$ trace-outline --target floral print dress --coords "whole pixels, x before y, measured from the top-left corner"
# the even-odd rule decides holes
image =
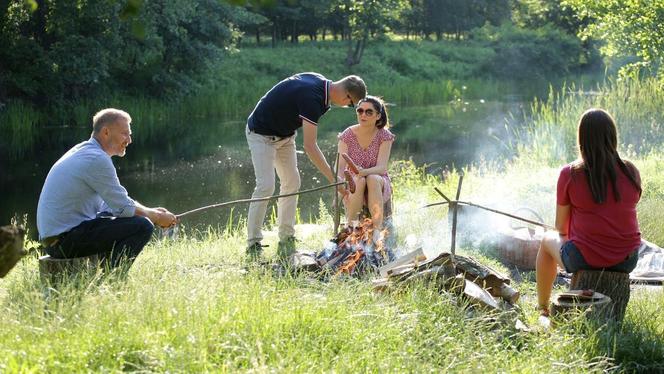
[[[348,155],[354,162],[357,166],[364,169],[373,167],[377,165],[379,149],[382,143],[386,141],[394,141],[395,135],[388,130],[384,128],[378,130],[368,147],[365,149],[360,145],[357,137],[349,126],[343,132],[338,135],[338,139],[346,144],[348,148]],[[392,192],[391,183],[389,176],[387,172],[381,175],[384,181],[383,194],[383,201],[388,201],[391,197]]]

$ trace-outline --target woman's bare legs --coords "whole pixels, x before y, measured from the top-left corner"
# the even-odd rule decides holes
[[[367,183],[365,177],[356,176],[355,179],[356,189],[354,194],[350,194],[345,202],[346,220],[347,224],[350,224],[353,220],[357,220],[364,203],[364,196]]]
[[[560,249],[563,243],[563,238],[555,231],[549,231],[544,236],[541,242],[540,248],[537,255],[536,264],[536,278],[538,298],[538,305],[540,309],[548,311],[553,284],[557,274],[557,266],[564,268],[560,254]]]
[[[384,179],[379,175],[373,174],[367,176],[366,181],[368,192],[368,208],[372,218],[373,227],[377,229],[381,229],[383,225],[383,208],[384,204],[383,197],[383,191]]]

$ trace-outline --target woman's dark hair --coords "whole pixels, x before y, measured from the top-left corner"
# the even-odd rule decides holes
[[[378,113],[382,116],[376,122],[376,127],[380,129],[385,127],[389,128],[389,123],[388,114],[383,99],[375,96],[367,95],[366,97],[358,102],[358,105],[364,102],[368,102],[372,104],[377,113]]]
[[[595,203],[600,204],[606,201],[608,182],[612,186],[615,201],[620,201],[621,197],[617,187],[617,179],[616,164],[640,193],[642,190],[639,182],[637,182],[633,166],[628,167],[626,163],[620,157],[617,151],[617,130],[615,122],[611,115],[603,109],[592,108],[583,113],[580,119],[578,127],[578,144],[581,160],[573,165],[573,170],[584,170]]]

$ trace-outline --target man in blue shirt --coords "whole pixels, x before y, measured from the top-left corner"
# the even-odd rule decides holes
[[[301,127],[303,131],[303,141],[304,151],[320,172],[333,184],[337,180],[317,143],[317,128],[320,117],[328,111],[331,105],[352,107],[366,96],[366,85],[360,77],[352,75],[334,82],[317,73],[300,73],[285,79],[274,86],[260,99],[247,121],[246,134],[256,178],[256,185],[252,198],[270,197],[275,191],[275,170],[280,182],[280,194],[296,193],[300,187],[300,177],[297,165],[295,142],[296,130]],[[294,240],[297,196],[278,199],[279,255],[283,256],[294,250]],[[262,249],[261,241],[263,237],[261,230],[266,213],[268,201],[250,203],[248,214],[248,246],[247,251],[250,256],[258,256]],[[344,187],[339,187],[340,192],[345,193]]]
[[[46,252],[53,258],[72,258],[99,254],[108,260],[111,267],[117,267],[123,259],[132,262],[148,242],[154,229],[153,223],[163,227],[168,227],[176,223],[177,217],[164,208],[147,208],[129,197],[127,191],[120,183],[111,156],[125,156],[127,146],[131,143],[131,117],[125,111],[109,108],[98,112],[93,118],[93,132],[90,139],[74,146],[55,163],[49,172],[40,195],[37,212],[37,224],[40,240],[46,247]]]

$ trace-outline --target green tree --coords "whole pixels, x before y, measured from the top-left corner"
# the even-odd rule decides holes
[[[187,93],[196,88],[202,72],[228,48],[232,47],[239,34],[236,26],[246,14],[244,10],[219,0],[155,0],[143,3],[139,0],[96,0],[76,1],[36,0],[0,1],[0,101],[16,98],[32,102],[46,108],[53,107],[61,108],[65,103],[114,92],[129,92],[159,96],[168,96]]]
[[[522,27],[535,29],[547,25],[551,25],[564,31],[571,34],[576,35],[584,25],[584,20],[578,17],[573,7],[563,1],[557,0],[519,0],[515,2],[512,18],[515,24]]]
[[[339,9],[342,13],[347,15],[350,38],[348,38],[348,50],[345,63],[349,67],[359,63],[362,57],[368,41],[370,37],[386,31],[393,20],[397,19],[403,10],[407,8],[409,4],[407,0],[336,0],[335,7]]]
[[[633,75],[639,72],[648,71],[659,75],[660,79],[664,79],[664,71],[662,67],[664,56],[664,2],[660,0],[564,0],[564,4],[572,6],[575,10],[578,18],[590,22],[581,30],[581,36],[585,38],[593,37],[601,40],[605,43],[600,50],[608,57],[625,57],[636,56],[639,60],[628,64],[621,69],[622,74]]]

